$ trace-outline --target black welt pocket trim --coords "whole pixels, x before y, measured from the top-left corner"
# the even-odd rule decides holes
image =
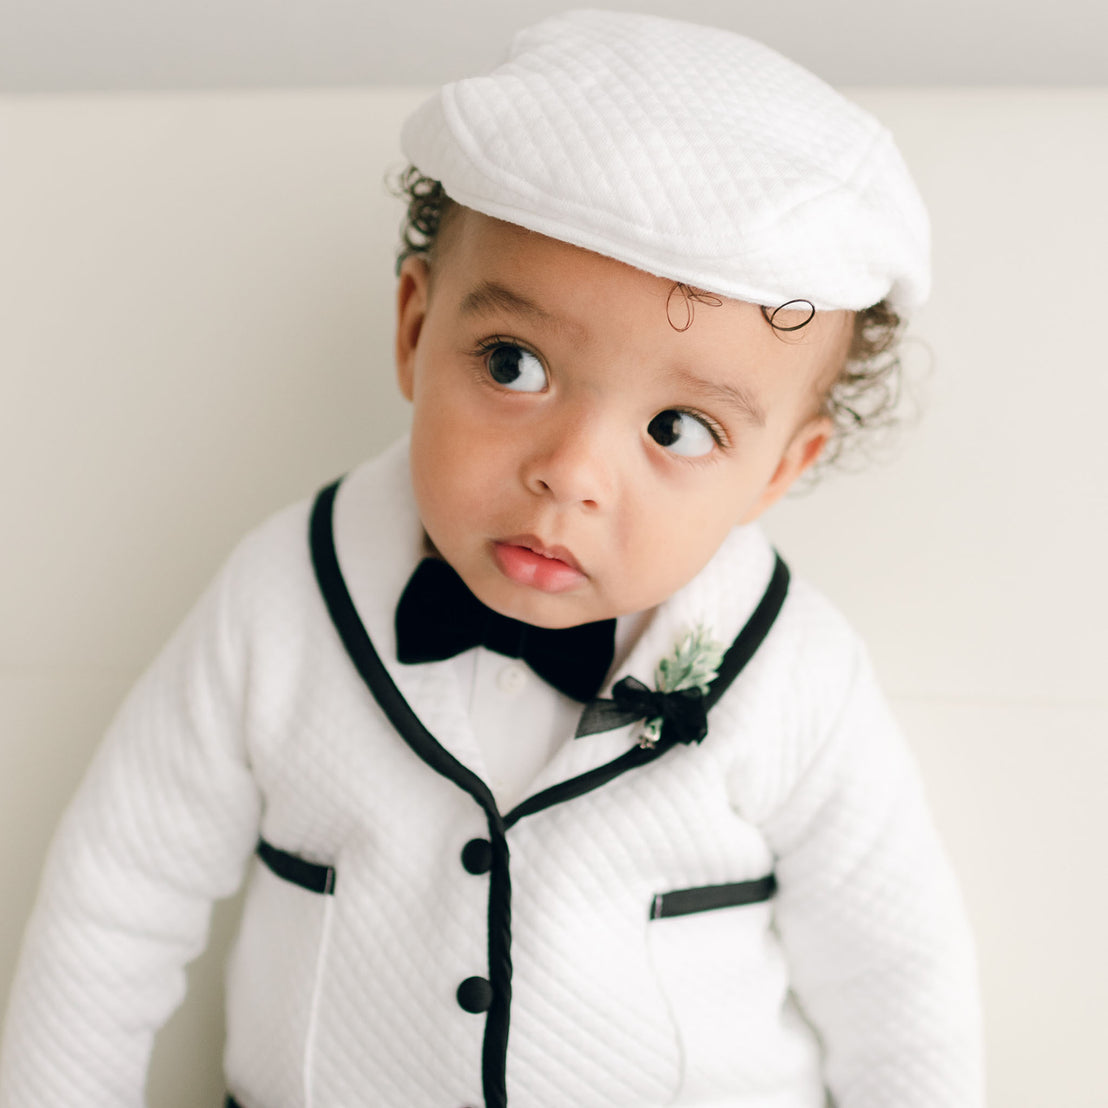
[[[765,877],[745,882],[690,888],[656,894],[651,904],[650,919],[666,918],[702,912],[720,908],[748,905],[769,900],[776,890],[776,877],[771,873]]]
[[[315,893],[329,895],[334,893],[336,873],[334,867],[311,862],[277,848],[264,840],[260,840],[255,851],[261,860],[276,876]]]

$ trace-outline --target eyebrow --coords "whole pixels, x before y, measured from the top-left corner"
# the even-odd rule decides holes
[[[463,297],[460,306],[460,314],[464,316],[477,316],[505,312],[549,326],[575,329],[567,321],[543,308],[539,304],[518,292],[496,282],[487,280],[480,283]]]
[[[753,393],[742,385],[706,380],[682,369],[677,375],[681,384],[699,393],[708,399],[724,404],[738,413],[740,417],[758,427],[764,427],[766,418],[764,410]]]

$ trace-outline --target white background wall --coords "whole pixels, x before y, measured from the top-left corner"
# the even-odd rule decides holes
[[[279,506],[304,495],[396,437],[406,421],[391,375],[391,255],[400,208],[379,183],[397,165],[396,123],[420,96],[411,91],[15,97],[0,102],[0,750],[0,996],[5,995],[49,834],[119,699],[241,533]],[[885,684],[917,750],[980,940],[993,1108],[1103,1108],[1108,1087],[1108,972],[1101,948],[1108,926],[1103,789],[1108,775],[1106,426],[1108,371],[1103,322],[1107,300],[1108,91],[868,91],[857,97],[894,127],[935,219],[936,292],[912,330],[920,417],[882,464],[825,483],[776,509],[769,526],[793,567],[824,586],[866,634]],[[153,1108],[196,1108],[221,1102],[219,965],[233,924],[234,905],[217,910],[212,947],[194,969],[191,997],[158,1042],[150,1098]]]

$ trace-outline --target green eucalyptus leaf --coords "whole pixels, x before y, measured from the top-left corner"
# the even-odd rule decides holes
[[[706,694],[711,682],[716,677],[724,652],[722,644],[711,638],[707,630],[701,624],[688,632],[678,641],[671,656],[660,660],[656,674],[657,689],[661,692],[671,692],[695,688]]]

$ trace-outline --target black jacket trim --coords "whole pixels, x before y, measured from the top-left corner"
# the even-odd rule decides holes
[[[241,1108],[237,1101],[231,1096],[227,1096],[225,1101],[224,1108]]]
[[[503,817],[486,783],[449,753],[423,725],[396,686],[375,649],[352,601],[338,562],[332,526],[333,504],[339,480],[320,491],[311,512],[310,541],[313,568],[326,606],[347,653],[372,694],[400,736],[428,766],[470,794],[486,813],[492,850],[488,908],[488,970],[494,998],[487,1013],[482,1059],[482,1080],[486,1108],[507,1108],[506,1067],[511,995],[511,894],[507,830],[523,817],[589,792],[631,769],[649,763],[671,749],[665,743],[649,749],[635,747],[609,763],[532,796]],[[789,580],[788,570],[778,556],[769,587],[755,611],[726,654],[704,702],[708,708],[715,704],[765,638],[784,602]]]
[[[775,875],[771,873],[763,878],[736,883],[689,888],[656,894],[651,904],[650,919],[659,919],[698,913],[721,908],[744,906],[766,901],[772,897],[777,887]]]
[[[256,848],[256,852],[260,859],[276,876],[312,892],[331,896],[334,892],[336,873],[334,867],[311,862],[275,847],[264,840],[260,840]]]

